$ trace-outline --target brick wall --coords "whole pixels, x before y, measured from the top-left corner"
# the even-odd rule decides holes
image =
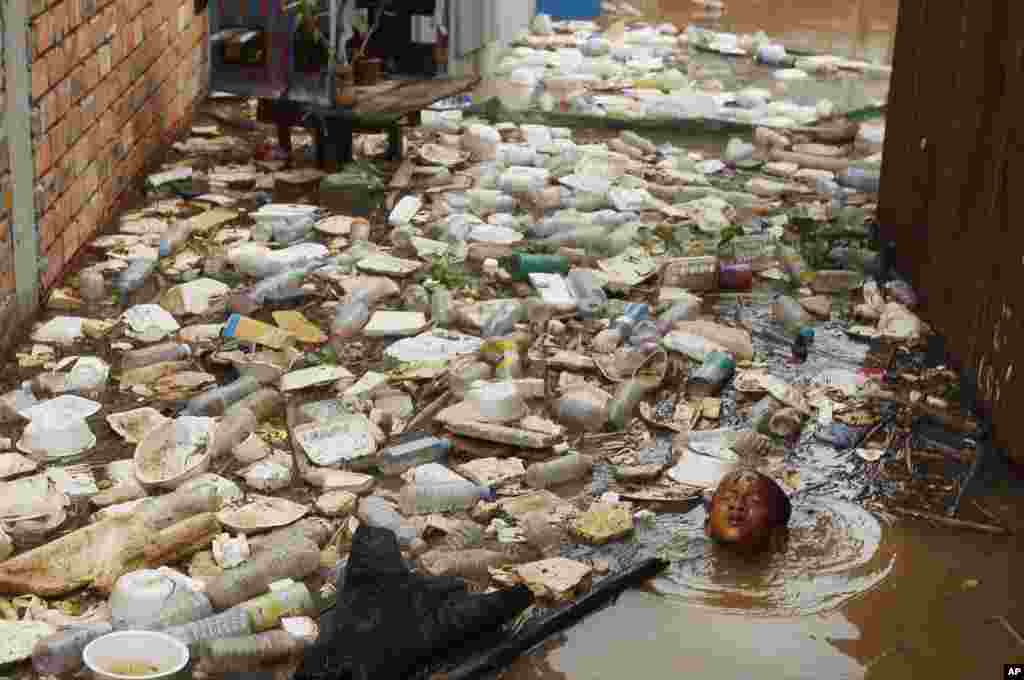
[[[32,0],[30,37],[36,215],[40,254],[47,260],[40,272],[42,288],[50,288],[76,253],[114,214],[127,189],[189,116],[192,108],[206,88],[206,13],[194,14],[192,0]]]

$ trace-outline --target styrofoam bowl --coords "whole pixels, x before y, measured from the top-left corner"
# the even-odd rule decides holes
[[[120,631],[107,634],[89,643],[83,650],[83,662],[97,680],[157,680],[171,677],[182,671],[189,662],[189,649],[180,641],[166,634],[153,631]],[[150,666],[154,671],[144,674],[138,673],[138,668],[129,668],[133,665]],[[127,673],[128,669],[135,672]]]

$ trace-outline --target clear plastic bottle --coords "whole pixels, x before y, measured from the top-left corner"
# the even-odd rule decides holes
[[[257,552],[244,563],[206,581],[206,594],[217,609],[228,609],[266,593],[270,584],[283,579],[302,580],[320,567],[320,549],[315,543],[300,539]]]
[[[430,560],[426,570],[432,575],[439,576],[448,576],[472,580],[481,580],[489,578],[489,569],[496,568],[509,563],[509,557],[501,552],[480,548],[470,548],[453,552],[437,555],[435,559]],[[428,557],[435,557],[433,553],[423,557],[425,562]]]
[[[670,331],[674,324],[681,321],[692,321],[697,320],[700,314],[701,306],[701,300],[694,295],[686,299],[675,302],[672,306],[661,314],[658,320],[659,331],[663,335]]]
[[[253,634],[251,619],[247,611],[237,608],[232,608],[207,618],[185,624],[164,629],[162,632],[175,638],[190,647],[204,641],[245,636]]]
[[[189,220],[181,220],[174,223],[160,239],[158,249],[159,257],[163,258],[173,255],[182,250],[192,234],[193,228],[193,223]]]
[[[249,614],[254,632],[261,632],[270,630],[279,626],[282,618],[298,616],[316,616],[318,612],[316,604],[307,586],[303,582],[283,581],[272,584],[268,593],[239,604],[234,608],[244,610]]]
[[[371,526],[389,529],[395,533],[398,539],[400,546],[414,553],[419,553],[426,549],[427,543],[420,538],[418,529],[398,513],[391,503],[377,496],[371,496],[361,499],[357,511],[357,515],[360,520]]]
[[[857,191],[871,193],[878,193],[880,185],[880,171],[867,169],[858,167],[849,167],[837,173],[836,178],[837,182],[842,186],[851,188]]]
[[[229,407],[225,413],[225,417],[229,417],[236,411],[243,409],[251,410],[258,421],[266,419],[276,412],[280,412],[284,405],[284,400],[280,392],[272,388],[265,387],[253,392]]]
[[[451,325],[452,309],[452,295],[450,291],[442,286],[437,286],[431,292],[431,320],[440,328],[446,328]]]
[[[582,478],[592,470],[593,462],[592,457],[578,453],[572,453],[550,461],[534,463],[529,466],[526,471],[526,483],[532,488],[541,489],[562,484]]]
[[[504,336],[512,332],[516,323],[523,319],[524,307],[521,302],[514,300],[506,300],[494,308],[490,315],[484,322],[482,326],[482,337],[487,338]]]
[[[610,327],[596,336],[594,342],[594,348],[601,352],[611,352],[628,338],[638,323],[647,319],[649,311],[648,305],[641,303],[628,303],[625,307],[623,314],[614,320]]]
[[[657,347],[661,339],[664,334],[661,330],[661,326],[656,322],[650,319],[639,321],[632,330],[629,337],[629,345],[644,351],[654,351]]]
[[[355,291],[344,299],[337,307],[330,328],[330,337],[332,345],[336,351],[340,354],[345,341],[359,334],[370,318],[370,296],[368,291],[360,289]]]
[[[117,280],[116,289],[122,301],[132,293],[142,288],[152,274],[157,270],[157,260],[146,258],[135,258],[128,261],[128,266],[120,275]]]
[[[93,303],[101,301],[107,296],[106,283],[102,272],[93,267],[89,267],[80,271],[79,278],[79,292],[83,300]]]
[[[94,640],[113,631],[112,623],[106,622],[97,622],[63,629],[38,641],[33,648],[32,661],[33,668],[39,675],[61,675],[70,673],[83,667],[82,654],[85,647]]]
[[[204,641],[197,644],[196,655],[199,659],[196,670],[208,676],[262,671],[269,667],[297,658],[308,644],[303,638],[294,636],[284,630],[272,630],[242,637],[224,638]]]
[[[405,515],[413,515],[450,512],[470,509],[481,500],[489,501],[494,499],[494,492],[488,487],[468,482],[448,482],[422,485],[418,484],[411,484],[404,486],[400,494],[400,508]]]
[[[428,463],[439,462],[446,458],[452,447],[450,440],[443,438],[434,437],[424,433],[410,433],[406,440],[384,449],[378,453],[379,460],[377,467],[385,475],[392,476],[399,475],[411,468]]]
[[[262,307],[269,299],[277,297],[302,294],[301,287],[311,266],[306,266],[283,272],[266,278],[230,297],[228,306],[231,312],[247,315],[251,314]]]
[[[194,416],[210,416],[214,417],[223,415],[230,406],[245,397],[261,388],[261,382],[253,376],[243,376],[232,382],[203,392],[192,398],[187,405],[183,415]]]
[[[467,192],[469,210],[482,217],[495,213],[509,213],[514,212],[517,206],[517,202],[515,198],[500,191],[484,189],[473,189]]]
[[[600,283],[592,272],[581,270],[574,270],[567,276],[567,285],[576,300],[578,313],[581,318],[593,318],[598,316],[602,313],[607,302],[607,297]]]
[[[184,344],[167,342],[126,352],[121,357],[121,365],[122,371],[127,371],[158,363],[188,360],[192,354],[190,345]]]
[[[274,241],[283,245],[288,245],[297,243],[307,238],[312,234],[315,221],[315,217],[311,214],[306,216],[298,216],[294,219],[283,220],[274,224],[273,231],[273,237]]]
[[[124,574],[117,581],[110,597],[111,618],[116,630],[156,630],[174,625],[180,625],[212,616],[214,612],[211,602],[188,577],[168,569],[143,569]]]

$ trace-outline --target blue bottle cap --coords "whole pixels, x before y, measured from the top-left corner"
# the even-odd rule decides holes
[[[808,343],[813,342],[815,337],[815,333],[814,329],[806,327],[802,327],[799,332],[799,337],[803,340]]]

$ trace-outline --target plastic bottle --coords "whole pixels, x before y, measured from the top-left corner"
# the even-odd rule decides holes
[[[255,416],[258,422],[266,419],[283,408],[284,402],[281,393],[272,388],[261,388],[232,405],[225,412],[225,417],[229,417],[235,412],[242,409],[249,409]]]
[[[658,384],[648,379],[638,377],[619,384],[609,407],[609,424],[616,430],[624,430],[632,421],[634,412],[637,406],[646,394]]]
[[[255,632],[267,631],[279,626],[282,618],[298,616],[315,616],[319,613],[317,606],[307,586],[303,583],[290,580],[270,584],[270,589],[268,593],[242,603],[234,607],[247,612],[252,623],[252,627]]]
[[[562,484],[579,479],[589,473],[593,465],[592,457],[578,453],[572,453],[550,461],[534,463],[527,468],[525,477],[527,485],[536,489],[542,489]]]
[[[479,548],[470,548],[440,555],[430,561],[427,570],[431,575],[440,576],[447,576],[471,580],[481,580],[489,578],[489,569],[496,568],[509,563],[509,557],[501,552]]]
[[[582,386],[578,388],[571,389],[558,399],[555,405],[555,415],[558,422],[574,430],[589,432],[600,431],[608,420],[609,414],[609,395],[589,386]]]
[[[196,654],[199,659],[196,669],[208,675],[217,675],[260,671],[266,668],[298,657],[309,643],[301,637],[296,637],[284,630],[273,630],[247,636],[216,639],[203,641],[197,644]]]
[[[33,648],[32,661],[33,668],[39,675],[61,675],[70,673],[83,667],[82,654],[85,647],[92,641],[113,631],[113,625],[108,622],[97,622],[63,629],[38,641]]]
[[[675,302],[665,311],[660,316],[658,320],[659,330],[662,336],[669,332],[675,323],[682,321],[694,321],[699,317],[701,308],[701,300],[695,296],[689,296],[688,298]]]
[[[867,169],[858,167],[849,167],[836,173],[836,180],[841,186],[848,187],[860,192],[875,193],[879,192],[880,182],[880,171]]]
[[[190,220],[180,220],[171,226],[160,239],[158,249],[159,257],[164,258],[175,254],[181,250],[192,235],[193,225]]]
[[[155,345],[126,352],[121,356],[121,365],[122,371],[127,371],[158,363],[187,360],[191,357],[191,349],[189,345],[170,342]]]
[[[510,213],[516,210],[517,202],[515,198],[500,191],[485,189],[472,189],[467,192],[469,209],[474,213],[482,217],[495,213]]]
[[[490,501],[494,499],[494,492],[488,487],[467,482],[449,482],[423,485],[417,484],[405,485],[400,494],[400,507],[405,516],[466,510],[473,507],[481,500]]]
[[[340,354],[345,341],[359,334],[370,318],[370,297],[367,291],[361,289],[355,291],[344,299],[337,307],[330,328],[330,335],[332,347]]]
[[[155,271],[157,267],[157,260],[145,258],[135,258],[128,261],[128,267],[120,275],[117,280],[116,289],[123,303],[127,296],[143,287],[148,279]]]
[[[576,270],[569,273],[566,284],[576,300],[578,316],[585,319],[597,317],[602,313],[607,302],[607,296],[597,278],[590,272],[582,270]]]
[[[452,445],[450,440],[431,436],[424,433],[412,433],[404,442],[388,447],[378,453],[379,460],[377,467],[384,475],[393,476],[399,475],[409,469],[426,463],[439,462],[445,459],[451,449]]]
[[[361,499],[357,511],[357,515],[360,520],[371,526],[384,528],[392,530],[397,536],[400,546],[414,553],[422,552],[427,548],[427,544],[419,536],[419,530],[399,514],[389,502],[377,496],[371,496]]]
[[[763,44],[757,50],[755,58],[757,62],[767,66],[782,67],[789,68],[795,63],[795,58],[787,54],[785,47],[779,44]]]
[[[232,382],[203,392],[192,398],[187,405],[183,415],[194,416],[209,416],[214,417],[223,415],[230,406],[258,389],[262,386],[259,380],[253,376],[243,376]]]
[[[688,393],[695,397],[709,397],[718,394],[724,386],[732,377],[735,371],[735,359],[730,355],[723,352],[711,352],[707,356],[701,366],[694,370],[690,377],[688,385]]]
[[[182,625],[166,628],[162,632],[175,638],[190,647],[204,641],[252,635],[252,623],[248,612],[237,608],[232,608],[210,617]]]
[[[451,325],[452,295],[449,290],[441,286],[437,286],[431,292],[430,300],[431,316],[431,320],[440,328],[446,328]]]
[[[175,625],[180,625],[212,616],[214,612],[211,602],[204,593],[195,588],[188,577],[166,569],[143,569],[124,574],[116,582],[110,598],[111,618],[115,628],[121,630],[159,629]]]
[[[501,265],[511,276],[516,281],[528,281],[530,273],[555,273],[565,275],[569,273],[570,262],[565,256],[557,255],[536,255],[517,253],[501,261]]]
[[[208,580],[206,584],[206,594],[217,609],[225,609],[242,603],[266,592],[270,583],[284,579],[300,580],[316,571],[320,564],[320,548],[314,543],[303,540],[296,540],[280,546],[275,546],[267,550],[259,551],[242,564]]]
[[[797,301],[790,296],[779,296],[772,305],[773,317],[781,326],[787,337],[794,339],[799,335],[802,328],[806,327],[809,319],[808,315]]]
[[[481,334],[483,338],[490,338],[503,336],[512,332],[516,323],[523,319],[524,307],[520,301],[514,300],[505,300],[494,308],[482,325]]]
[[[649,311],[648,305],[641,303],[628,303],[625,307],[623,314],[614,320],[610,327],[596,336],[594,342],[594,348],[601,352],[610,352],[623,343],[630,335],[638,323],[647,319]]]
[[[263,307],[268,299],[300,295],[302,294],[301,287],[311,266],[307,265],[298,269],[286,271],[261,280],[254,285],[248,288],[230,296],[228,306],[231,312],[248,315]]]
[[[101,271],[92,267],[81,270],[79,277],[79,292],[83,300],[94,303],[103,300],[107,295],[105,279]]]

